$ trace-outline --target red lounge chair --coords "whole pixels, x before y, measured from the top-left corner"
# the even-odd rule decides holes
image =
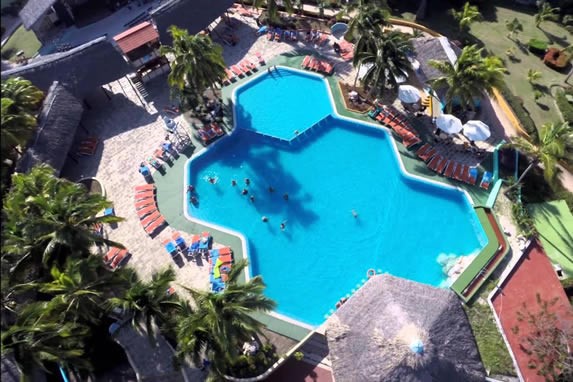
[[[425,162],[428,162],[436,153],[435,147],[434,149],[433,147],[429,149],[429,150],[422,154],[420,154],[417,156]]]
[[[462,174],[464,170],[465,165],[461,164],[458,163],[453,175],[453,179],[460,181],[461,181],[462,177]]]
[[[308,69],[311,60],[311,56],[307,55],[303,60],[301,65],[303,69]]]
[[[238,77],[244,76],[244,73],[242,71],[238,66],[234,65],[232,66],[231,67],[231,71]]]
[[[436,170],[436,171],[438,174],[442,174],[444,171],[446,167],[449,163],[450,161],[446,158],[444,158],[438,166]]]
[[[422,145],[416,152],[416,156],[417,155],[423,154],[433,147],[431,145],[426,143],[427,144]]]
[[[157,209],[155,205],[150,205],[148,206],[138,210],[137,212],[140,219],[144,218],[145,216],[155,212],[157,211]]]
[[[469,166],[465,166],[465,167],[463,170],[461,177],[461,181],[469,184],[470,177],[469,170]]]
[[[160,216],[160,217],[149,225],[150,226],[145,227],[145,231],[150,235],[154,233],[158,228],[164,224],[165,224],[165,220],[163,216]]]
[[[106,255],[105,255],[103,259],[104,263],[109,264],[116,256],[120,251],[120,248],[115,247],[111,247],[113,248],[110,248]]]
[[[448,164],[445,170],[444,175],[444,176],[448,178],[452,178],[453,173],[456,166],[457,162],[451,160]]]
[[[154,221],[160,217],[161,217],[160,213],[157,211],[154,212],[141,220],[141,223],[143,227],[145,227],[149,225]]]
[[[238,64],[241,69],[245,74],[250,75],[250,69],[248,65],[244,62],[243,61]]]
[[[427,166],[430,169],[433,171],[437,171],[437,169],[443,158],[441,155],[435,155],[430,161]]]
[[[219,254],[219,258],[223,264],[228,263],[232,263],[232,256],[231,254],[227,254],[223,255]]]
[[[135,207],[137,211],[138,210],[150,205],[154,205],[155,201],[153,198],[146,198],[148,199],[141,200],[135,203]]]
[[[225,134],[225,133],[217,123],[213,122],[211,125],[211,131],[217,136],[221,136]]]
[[[331,75],[333,72],[333,67],[330,63],[322,61],[322,67],[321,71],[325,74],[327,75]]]
[[[110,265],[110,266],[113,270],[117,269],[126,257],[128,253],[129,252],[125,249],[123,249],[116,255]]]
[[[135,187],[135,191],[136,193],[141,192],[155,190],[155,186],[152,184],[146,184],[144,185],[140,185]]]
[[[319,46],[321,46],[328,41],[328,37],[329,37],[326,33],[322,32],[316,43]]]
[[[252,71],[256,71],[257,67],[255,64],[248,60],[245,60],[243,61],[248,68]]]
[[[146,191],[144,192],[140,192],[135,194],[135,200],[138,201],[150,198],[154,198],[155,195],[154,191]]]
[[[266,64],[266,63],[260,52],[255,52],[255,56],[256,56],[258,60],[260,65],[262,66]]]
[[[418,144],[422,142],[422,140],[418,137],[414,136],[410,136],[412,137],[406,138],[403,141],[404,146],[407,148],[409,148]]]

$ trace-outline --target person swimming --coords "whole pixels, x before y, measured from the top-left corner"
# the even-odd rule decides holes
[[[249,178],[245,178],[245,183],[246,185],[250,185],[250,179]]]
[[[216,179],[213,177],[209,177],[208,180],[211,184],[215,184],[216,183]]]
[[[236,186],[237,184],[236,180],[232,179],[234,180],[231,180],[231,182],[232,186]]]
[[[354,218],[358,218],[358,213],[353,209],[352,208],[351,212]]]
[[[263,221],[261,222],[268,222],[268,218],[266,216],[262,216],[261,220]]]
[[[243,189],[242,191],[242,195],[247,195],[248,194],[248,190],[247,189]]]
[[[289,200],[289,196],[288,193],[284,193],[283,198],[286,202],[287,201]]]
[[[275,191],[273,187],[271,186],[269,186],[268,189],[269,192],[271,193]]]
[[[195,187],[193,185],[189,185],[187,189],[187,192],[192,193],[195,191]]]
[[[254,203],[255,199],[254,195],[250,195],[249,200],[250,198],[250,202]]]
[[[195,204],[193,205],[197,204],[198,201],[196,197],[194,196],[192,196],[190,200],[192,204]]]

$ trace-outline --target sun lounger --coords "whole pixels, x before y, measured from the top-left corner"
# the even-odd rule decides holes
[[[199,245],[199,249],[202,250],[208,250],[211,244],[212,238],[209,232],[203,232],[201,235],[201,239]]]
[[[172,235],[172,238],[177,246],[183,251],[184,251],[187,249],[187,245],[185,241],[181,235],[178,231],[174,231]]]
[[[464,169],[463,170],[461,177],[461,181],[465,183],[469,183],[470,175],[469,171],[470,167],[466,165]]]
[[[125,249],[123,249],[116,255],[110,265],[110,267],[114,270],[118,268],[126,258],[128,251]]]
[[[162,215],[157,211],[154,212],[142,219],[141,218],[141,223],[143,227],[147,227],[149,225],[154,221],[158,219]]]
[[[311,56],[309,55],[307,55],[303,60],[301,65],[303,69],[308,69],[308,65],[309,66],[311,60]]]
[[[152,157],[149,157],[147,160],[147,162],[151,164],[155,169],[159,169],[158,170],[163,168],[163,165],[157,161],[157,160]]]
[[[155,204],[155,200],[152,198],[149,198],[135,202],[135,209],[138,210],[148,206],[153,205]]]
[[[471,167],[469,170],[469,176],[467,180],[467,183],[471,185],[475,185],[477,181],[478,173],[478,169],[475,167]]]
[[[115,247],[111,247],[113,248],[110,248],[106,255],[105,255],[103,259],[104,263],[108,264],[111,263],[111,262],[120,251],[120,248]]]
[[[332,65],[327,62],[323,61],[319,61],[318,71],[328,75],[332,74],[333,70],[333,69]]]
[[[435,155],[430,161],[427,166],[430,169],[433,171],[437,172],[437,169],[441,162],[442,162],[443,158],[441,155]]]
[[[200,236],[198,235],[193,235],[191,239],[191,244],[188,248],[188,254],[190,255],[194,255],[198,252],[199,248],[200,240]]]
[[[242,71],[238,66],[234,65],[232,66],[231,67],[231,71],[238,77],[244,76],[244,73]]]
[[[458,165],[454,173],[453,177],[455,180],[462,181],[463,179],[463,174],[467,166],[464,164],[458,164]]]
[[[416,152],[416,155],[420,155],[425,153],[433,147],[431,145],[426,143],[427,144],[422,145]]]
[[[422,141],[419,137],[415,136],[408,136],[410,137],[403,138],[403,143],[406,148],[409,148],[414,146],[422,142]]]
[[[146,233],[147,233],[150,235],[154,233],[158,228],[164,224],[165,224],[165,220],[163,216],[160,216],[159,218],[146,227],[145,228]]]
[[[486,190],[489,189],[490,184],[492,180],[492,175],[491,173],[486,171],[483,175],[482,179],[480,183],[480,187]]]
[[[283,29],[277,28],[276,27],[275,32],[274,40],[278,42],[281,39],[283,31],[281,30]]]
[[[255,52],[255,56],[257,57],[258,61],[261,66],[265,65],[266,63],[260,52]]]
[[[327,42],[329,38],[329,35],[323,32],[319,34],[319,36],[316,43],[319,46],[321,46]]]
[[[248,68],[253,72],[257,70],[257,66],[252,62],[248,60],[243,60],[243,61]]]
[[[147,191],[155,190],[155,185],[151,184],[146,184],[144,185],[140,185],[135,187],[135,192],[137,193]]]
[[[140,219],[144,218],[144,217],[157,211],[157,207],[154,205],[151,205],[147,206],[138,210],[137,213]]]
[[[143,192],[140,192],[135,194],[135,200],[138,201],[150,198],[154,198],[155,196],[155,192],[153,191],[147,191]]]
[[[430,149],[426,151],[422,154],[418,154],[417,152],[418,157],[425,162],[428,162],[436,153],[436,152],[435,148],[431,147]]]
[[[225,133],[221,128],[216,122],[213,122],[211,125],[211,131],[217,136],[221,136],[225,134]]]
[[[251,70],[249,66],[243,61],[242,61],[238,64],[241,69],[246,75],[250,75],[251,74]]]
[[[444,158],[438,166],[436,170],[436,171],[438,174],[442,174],[449,163],[450,161],[446,158]]]
[[[149,177],[151,174],[150,169],[146,166],[144,165],[139,167],[139,172],[145,177]]]
[[[450,160],[445,170],[444,175],[444,176],[448,178],[452,178],[453,173],[455,169],[457,162]]]
[[[178,251],[176,246],[172,241],[168,240],[164,240],[162,243],[162,244],[171,257],[177,256],[178,255]]]

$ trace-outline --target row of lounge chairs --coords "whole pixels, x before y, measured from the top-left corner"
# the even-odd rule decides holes
[[[280,28],[268,28],[267,33],[267,39],[270,41],[298,41],[298,32],[295,30],[283,30]]]
[[[135,208],[140,219],[142,225],[147,234],[152,235],[161,227],[166,223],[165,219],[159,212],[156,204],[155,195],[155,186],[151,184],[135,186]]]
[[[258,70],[257,65],[252,61],[248,59],[245,59],[237,64],[225,69],[226,75],[223,81],[223,86],[227,86],[236,81],[240,78],[250,75]],[[255,55],[257,59],[259,66],[262,66],[266,64],[265,60],[260,53],[261,52],[256,52]]]
[[[311,30],[306,32],[305,41],[310,42],[314,42],[316,45],[321,46],[325,44],[328,40],[329,38],[329,34],[322,32],[318,30]]]
[[[125,263],[125,262],[129,257],[129,253],[127,249],[122,249],[115,247],[111,247],[103,259],[104,263],[109,266],[113,270],[115,270]]]
[[[400,136],[405,147],[410,148],[422,142],[416,130],[414,130],[404,115],[392,106],[388,107],[377,106],[375,109],[369,112],[370,117],[385,125],[390,127],[394,132]]]
[[[321,73],[328,75],[332,74],[334,70],[333,65],[325,61],[324,61],[312,56],[308,55],[304,57],[301,65],[303,69],[315,71]]]
[[[479,174],[477,167],[472,167],[444,157],[436,152],[436,150],[431,144],[425,144],[416,151],[416,155],[427,164],[428,168],[435,172],[448,178],[452,179],[472,185],[476,185]],[[485,171],[480,182],[480,187],[487,190],[489,187],[492,180],[492,173]]]
[[[211,289],[215,292],[219,292],[223,290],[225,286],[225,283],[228,279],[228,274],[231,270],[233,259],[233,254],[231,248],[227,247],[215,249],[209,250],[209,266]]]
[[[197,130],[197,135],[198,137],[204,145],[207,145],[225,134],[224,130],[215,122],[213,122],[208,125],[202,127]]]

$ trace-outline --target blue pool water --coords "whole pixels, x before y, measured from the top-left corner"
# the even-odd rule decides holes
[[[455,190],[407,178],[401,173],[388,135],[381,129],[340,119],[331,116],[291,143],[280,142],[252,131],[256,124],[245,129],[239,128],[233,134],[189,162],[189,182],[196,187],[200,205],[187,207],[191,216],[241,232],[247,239],[249,260],[252,274],[261,274],[267,286],[266,294],[278,303],[277,312],[313,326],[321,324],[340,298],[348,294],[365,280],[369,268],[436,286],[443,281],[442,270],[436,260],[440,254],[467,255],[485,245],[485,236],[475,214],[463,194]],[[243,88],[237,98],[256,122],[266,99],[245,93],[259,91],[258,84],[265,84],[264,80],[255,85]],[[305,93],[307,109],[327,98],[326,89],[317,86],[312,93]],[[283,81],[300,80],[307,76],[284,76]],[[281,116],[291,121],[296,120],[281,109]],[[218,179],[215,184],[208,183],[209,176]],[[286,229],[282,232],[279,225],[286,220]],[[247,196],[240,194],[244,187],[249,190]],[[283,99],[285,107],[291,104],[288,98]],[[268,223],[261,222],[262,215],[268,217]],[[238,186],[231,186],[231,179],[237,180]],[[283,193],[289,193],[288,202],[283,199]],[[250,186],[245,185],[244,178],[250,178]],[[249,200],[248,195],[254,195],[254,203]],[[352,210],[356,211],[358,218],[353,217]],[[272,128],[261,124],[260,129]],[[306,127],[294,125],[301,131]]]

